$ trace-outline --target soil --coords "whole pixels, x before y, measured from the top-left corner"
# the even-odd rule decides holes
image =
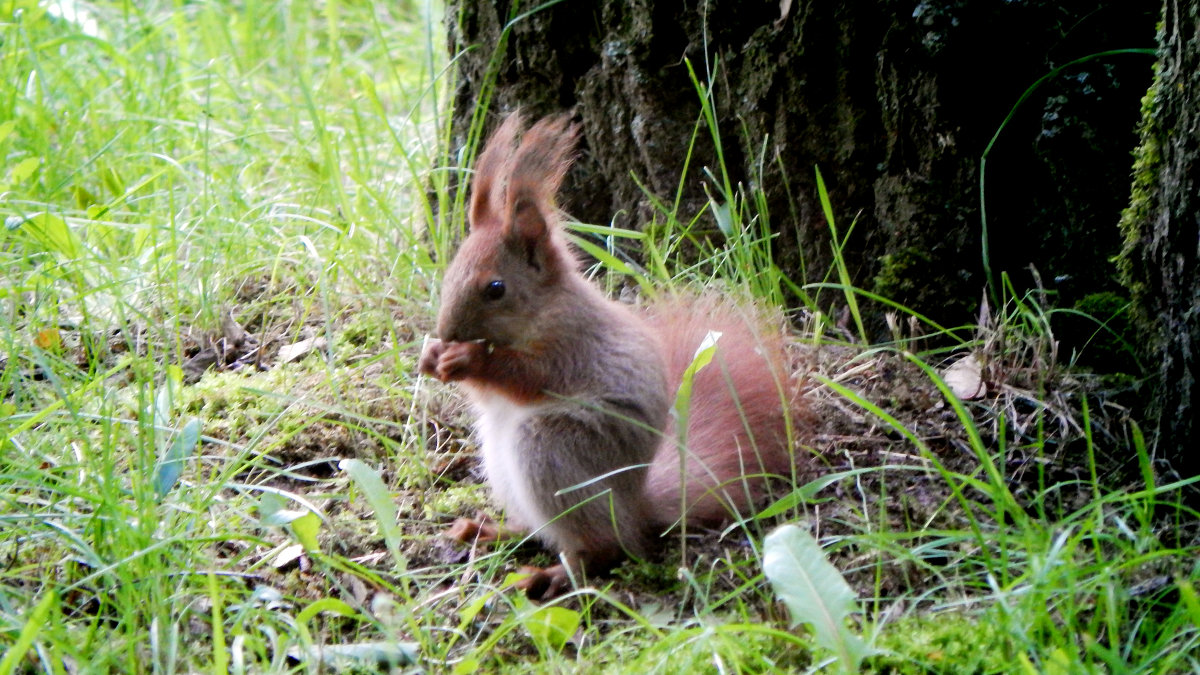
[[[614,571],[609,593],[633,606],[707,604],[749,584],[764,585],[752,560],[763,535],[780,522],[800,522],[825,544],[830,558],[863,599],[914,596],[952,583],[939,572],[971,552],[936,544],[941,531],[970,531],[969,511],[989,529],[1016,514],[999,514],[991,496],[967,487],[957,496],[943,473],[986,479],[966,426],[927,373],[901,350],[869,350],[852,344],[811,346],[799,335],[794,342],[798,374],[809,382],[804,396],[809,408],[797,447],[797,486],[846,473],[777,517],[721,531],[691,530],[666,534],[662,551],[652,561],[626,562]],[[440,536],[457,518],[499,513],[489,504],[474,452],[468,412],[454,389],[423,378],[399,393],[387,373],[415,365],[421,342],[416,339],[392,352],[400,362],[339,369],[338,392],[329,392],[326,377],[313,375],[295,386],[320,413],[270,449],[275,462],[287,470],[270,472],[270,485],[303,494],[323,510],[322,548],[381,573],[386,583],[399,583],[371,509],[336,464],[343,458],[357,457],[380,469],[385,484],[395,493],[411,592],[439,593],[471,581],[500,586],[504,576],[524,565],[553,565],[554,557],[530,543],[511,549],[503,566],[467,564],[488,554],[489,549],[463,546]],[[992,352],[980,355],[985,395],[962,404],[981,435],[982,446],[1006,478],[1008,488],[1030,517],[1038,517],[1044,487],[1087,476],[1085,433],[1079,409],[1082,395],[1089,398],[1093,439],[1115,438],[1123,424],[1122,408],[1097,390],[1094,382],[1054,365],[1040,346],[1018,351],[1030,363],[1006,364],[996,355],[1009,348],[981,339]],[[316,598],[332,583],[366,604],[387,585],[368,588],[358,574],[323,572],[323,582],[302,555],[271,568],[266,580],[302,595],[308,586]],[[912,533],[900,540],[908,550],[926,549],[919,555],[884,556],[884,548],[855,543],[866,532]],[[1082,483],[1055,491],[1055,509],[1076,509],[1092,497]],[[896,419],[885,422],[826,383],[844,387]],[[397,451],[418,438],[425,454],[418,463]],[[763,619],[780,619],[780,609],[768,600],[757,607]],[[691,570],[701,581],[681,579],[680,570]],[[1127,471],[1114,471],[1112,480],[1129,480]],[[943,367],[962,353],[932,365]]]

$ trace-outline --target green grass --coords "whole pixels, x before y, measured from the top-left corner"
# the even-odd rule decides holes
[[[575,230],[613,287],[628,275],[649,294],[664,283],[745,286],[765,301],[804,309],[802,344],[817,347],[814,406],[828,418],[856,419],[855,434],[891,454],[861,467],[855,438],[812,442],[823,472],[723,538],[669,547],[663,560],[621,567],[613,579],[542,608],[503,588],[510,571],[548,557],[514,544],[462,555],[436,536],[454,518],[487,507],[486,489],[462,480],[467,419],[448,388],[415,377],[416,358],[433,316],[441,268],[459,231],[461,206],[448,191],[460,168],[444,166],[449,81],[439,5],[373,2],[36,2],[0,0],[0,216],[0,675],[12,672],[308,672],[333,667],[330,646],[367,671],[377,659],[412,660],[436,672],[836,672],[808,628],[793,628],[762,573],[762,539],[779,521],[805,522],[860,596],[855,630],[877,649],[862,669],[890,673],[1174,673],[1200,670],[1196,515],[1178,503],[1177,486],[1157,471],[1135,425],[1091,426],[1103,398],[1075,385],[1054,355],[1048,320],[1033,298],[1006,298],[979,332],[912,322],[957,348],[983,354],[1013,405],[946,404],[934,368],[945,353],[899,328],[890,344],[865,347],[859,307],[880,302],[907,320],[912,313],[852,288],[843,267],[828,271],[836,282],[798,288],[771,264],[771,218],[752,189],[734,184],[719,167],[710,175],[711,208],[724,240],[700,237],[700,216],[663,203],[645,234],[582,226]],[[854,336],[846,336],[823,313],[840,304],[853,307]],[[296,362],[281,363],[279,349],[313,338],[324,342]],[[1122,454],[1139,460],[1132,476],[1112,476],[1102,458]],[[913,401],[939,401],[947,422],[933,430]],[[905,391],[869,388],[885,372],[907,384]],[[694,79],[702,103],[716,77],[705,71]],[[205,352],[221,366],[201,375]],[[847,225],[829,222],[836,241]]]

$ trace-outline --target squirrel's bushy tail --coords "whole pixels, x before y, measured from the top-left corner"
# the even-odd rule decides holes
[[[676,394],[684,373],[693,360],[707,332],[721,332],[714,359],[696,374],[687,404],[689,422],[682,452],[673,419],[648,471],[646,494],[659,525],[670,526],[684,515],[689,523],[711,524],[748,514],[749,508],[764,491],[767,475],[793,475],[793,457],[788,422],[798,406],[798,388],[790,366],[782,325],[774,325],[749,303],[736,303],[713,295],[688,300],[672,299],[648,307],[647,315],[662,343],[672,395]]]

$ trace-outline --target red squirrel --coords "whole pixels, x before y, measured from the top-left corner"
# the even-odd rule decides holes
[[[563,115],[542,119],[522,134],[524,119],[515,112],[494,132],[477,161],[469,205],[469,233],[445,273],[435,339],[428,340],[419,364],[420,372],[462,386],[474,407],[485,475],[512,528],[530,530],[547,545],[561,552],[562,563],[538,572],[520,584],[532,598],[550,598],[568,590],[572,578],[604,572],[626,555],[644,556],[658,536],[685,517],[688,524],[716,524],[746,510],[761,492],[767,474],[790,474],[794,463],[788,440],[788,415],[795,397],[782,331],[749,305],[712,296],[676,297],[638,308],[608,299],[584,274],[562,232],[555,198],[573,155],[578,129]],[[676,433],[672,408],[684,374],[709,331],[720,333],[712,362],[697,372],[687,401],[687,436]],[[465,539],[485,526],[462,520],[455,529]]]

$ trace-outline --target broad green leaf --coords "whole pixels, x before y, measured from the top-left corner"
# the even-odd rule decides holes
[[[295,628],[302,645],[288,650],[292,657],[303,661],[304,657],[319,659],[319,651],[313,640],[307,625],[310,620],[318,614],[324,612],[330,612],[340,616],[355,619],[363,618],[347,603],[339,599],[326,597],[315,601],[307,606],[296,615]]]
[[[1074,671],[1073,666],[1079,663],[1078,659],[1072,659],[1063,648],[1059,647],[1050,652],[1044,660],[1043,675],[1068,675]]]
[[[71,190],[75,202],[76,208],[85,210],[89,219],[93,219],[97,216],[93,214],[93,209],[99,208],[96,203],[98,200],[88,189],[78,185],[74,185]]]
[[[702,340],[691,362],[683,373],[676,394],[675,400],[670,413],[674,421],[676,434],[676,446],[679,457],[680,480],[685,481],[686,462],[684,457],[687,450],[687,440],[693,385],[696,374],[710,363],[715,355],[717,345],[722,333],[715,331],[709,331]],[[681,513],[686,511],[686,491],[681,491]]]
[[[41,159],[37,157],[29,157],[22,160],[13,166],[10,171],[10,181],[14,184],[22,183],[35,173],[41,164]]]
[[[264,525],[277,525],[282,523],[270,522],[279,511],[283,510],[286,503],[286,499],[277,493],[271,492],[264,492],[259,496],[257,507],[259,517]]]
[[[507,573],[500,585],[501,588],[508,588],[520,581],[532,575],[529,572],[521,571]],[[518,607],[523,607],[526,600],[521,596],[517,596],[514,600]]]
[[[556,651],[561,651],[580,625],[581,617],[579,612],[564,607],[551,605],[540,607],[522,619],[522,623],[534,641],[543,646]]]
[[[479,613],[490,603],[493,598],[492,594],[483,594],[468,603],[456,612],[463,623],[468,623],[475,620]]]
[[[321,523],[320,519],[314,512],[308,511],[290,522],[290,527],[297,541],[309,552],[319,552],[318,534]]]
[[[68,226],[64,219],[56,215],[48,213],[39,213],[31,216],[19,224],[21,228],[47,250],[59,254],[68,259],[74,259],[79,257],[82,251],[82,246],[77,236]]]
[[[764,570],[777,594],[788,608],[794,627],[802,623],[809,625],[818,644],[835,654],[845,672],[858,672],[859,664],[872,651],[859,636],[852,633],[847,624],[848,617],[857,610],[855,593],[839,572],[826,558],[817,541],[806,531],[794,525],[783,525],[764,539]]]
[[[727,239],[732,237],[734,233],[733,219],[729,202],[718,202],[710,196],[709,201],[709,205],[719,228],[722,233]]]
[[[3,142],[12,133],[15,128],[16,120],[9,120],[0,124],[0,142]]]
[[[115,197],[122,198],[126,195],[126,187],[124,181],[115,169],[108,167],[100,172],[105,185]]]
[[[161,499],[174,487],[182,473],[183,466],[188,459],[193,456],[195,448],[198,446],[201,428],[201,422],[197,419],[190,419],[176,436],[173,442],[157,466],[154,484],[156,495]]]
[[[265,526],[274,527],[289,525],[296,520],[308,514],[313,513],[312,509],[308,508],[291,509],[285,508],[290,501],[282,495],[272,492],[264,492],[260,498],[257,506],[261,524]]]
[[[154,431],[157,442],[157,448],[161,451],[165,441],[163,431],[172,427],[171,421],[173,417],[173,411],[175,407],[175,394],[181,390],[182,384],[182,370],[177,366],[171,365],[166,367],[166,376],[162,385],[158,389],[154,399],[153,418]]]
[[[386,544],[398,569],[402,571],[407,568],[407,560],[401,551],[401,533],[397,523],[397,517],[394,503],[383,482],[378,471],[357,459],[344,459],[339,464],[339,468],[349,474],[357,484],[372,508]]]

